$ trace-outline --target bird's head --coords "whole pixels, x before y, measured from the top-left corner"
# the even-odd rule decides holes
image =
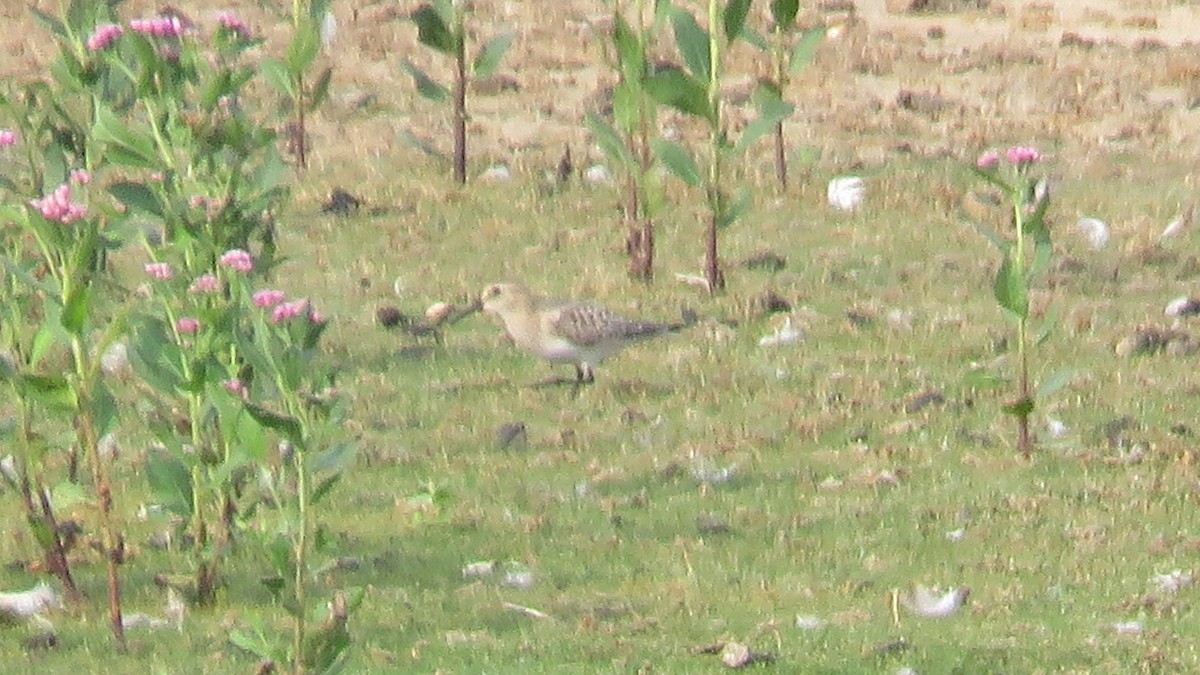
[[[523,285],[512,283],[497,283],[485,287],[480,295],[480,305],[485,312],[496,314],[503,314],[508,312],[526,310],[532,305],[532,299],[527,289]]]

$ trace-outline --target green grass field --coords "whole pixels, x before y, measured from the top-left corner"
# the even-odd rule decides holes
[[[308,296],[334,319],[330,356],[345,368],[339,385],[354,399],[351,432],[360,439],[360,464],[339,489],[324,521],[334,545],[326,555],[352,557],[358,567],[321,576],[328,587],[364,586],[368,599],[353,619],[353,672],[714,672],[719,657],[691,652],[713,642],[736,641],[773,656],[780,672],[1152,672],[1181,672],[1199,667],[1191,589],[1163,593],[1149,579],[1179,568],[1190,573],[1200,538],[1193,528],[1196,483],[1190,430],[1197,389],[1189,381],[1187,356],[1113,357],[1113,344],[1140,323],[1161,322],[1162,306],[1195,278],[1192,234],[1160,246],[1154,263],[1132,236],[1093,253],[1073,231],[1072,204],[1087,200],[1120,218],[1155,209],[1161,198],[1119,181],[1102,190],[1065,179],[1052,217],[1059,241],[1050,297],[1063,308],[1063,329],[1034,355],[1038,377],[1066,368],[1077,375],[1036,417],[1041,444],[1030,464],[1014,453],[1015,425],[998,410],[1007,392],[977,392],[962,383],[973,363],[1007,373],[1003,339],[1009,332],[989,292],[995,254],[977,234],[958,223],[950,196],[971,187],[966,172],[955,162],[903,160],[868,171],[868,204],[859,214],[834,214],[823,205],[829,168],[818,163],[801,188],[776,201],[766,185],[753,217],[725,233],[731,290],[712,300],[671,277],[699,268],[695,216],[682,209],[661,225],[660,279],[648,287],[625,279],[612,188],[575,185],[548,197],[526,178],[458,191],[430,168],[386,178],[367,201],[394,208],[390,215],[337,218],[316,213],[329,178],[307,177],[280,248],[293,253],[277,285]],[[625,313],[672,319],[687,304],[703,318],[686,332],[634,347],[599,369],[596,384],[582,389],[531,386],[555,374],[570,374],[515,350],[488,317],[471,317],[449,328],[442,344],[422,343],[374,324],[375,308],[391,304],[416,313],[433,301],[463,297],[490,281],[517,278],[553,294],[595,298]],[[27,656],[15,636],[3,642],[5,670],[36,672],[246,672],[254,662],[227,645],[227,629],[270,606],[258,561],[248,552],[233,557],[219,608],[189,614],[183,629],[133,632],[131,654],[112,657],[100,612],[55,615],[59,647]],[[164,598],[150,577],[184,561],[140,544],[165,522],[136,520],[137,500],[117,505],[138,548],[125,569],[128,611],[160,612]],[[971,587],[964,610],[942,620],[892,612],[892,593],[916,584]],[[757,345],[781,320],[744,309],[768,289],[791,301],[803,341],[768,348]],[[121,467],[133,495],[145,494],[133,419]],[[777,273],[737,268],[736,262],[764,249],[788,258]],[[76,567],[85,589],[102,598],[102,569],[93,556]],[[2,549],[7,560],[35,551],[14,522]],[[925,390],[940,392],[945,400],[907,413],[906,403]],[[502,447],[498,429],[523,422],[526,438]],[[491,575],[464,577],[466,564],[496,561]],[[1067,425],[1061,438],[1048,436],[1047,415]],[[36,578],[13,572],[5,585],[26,588]],[[1119,634],[1113,623],[1140,621],[1140,634]],[[1123,433],[1104,427],[1123,415],[1134,420]],[[798,629],[797,616],[820,618],[819,629]],[[506,608],[505,603],[538,610],[544,619]]]

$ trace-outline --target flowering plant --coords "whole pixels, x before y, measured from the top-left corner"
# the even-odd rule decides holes
[[[983,152],[972,167],[975,173],[1005,196],[1011,209],[1013,238],[1003,237],[983,223],[972,220],[974,227],[993,243],[1001,253],[1002,259],[993,284],[993,293],[1002,311],[1016,324],[1016,343],[1018,362],[1018,391],[1015,399],[1004,406],[1004,411],[1018,419],[1018,449],[1025,458],[1030,455],[1034,441],[1030,429],[1029,420],[1035,408],[1036,398],[1048,395],[1068,382],[1070,375],[1058,374],[1044,380],[1036,393],[1031,388],[1029,354],[1031,343],[1029,332],[1029,289],[1033,282],[1047,267],[1052,251],[1050,232],[1046,219],[1050,198],[1046,181],[1034,181],[1032,170],[1043,158],[1036,148],[1025,146],[1012,146],[1002,154],[994,149]],[[1046,319],[1038,336],[1031,342],[1039,346],[1050,336],[1057,321],[1052,315]]]

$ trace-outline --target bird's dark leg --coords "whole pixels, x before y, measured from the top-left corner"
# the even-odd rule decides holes
[[[588,384],[594,382],[594,373],[589,364],[575,364],[578,384]]]

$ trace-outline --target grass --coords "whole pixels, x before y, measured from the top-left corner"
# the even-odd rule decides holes
[[[308,293],[335,318],[331,356],[343,363],[363,459],[325,519],[336,555],[356,557],[359,569],[326,575],[331,587],[366,585],[369,599],[351,624],[358,643],[351,669],[361,672],[711,671],[717,657],[690,654],[691,648],[730,638],[775,655],[781,668],[815,672],[989,672],[1174,670],[1200,664],[1187,636],[1198,622],[1187,598],[1154,592],[1149,577],[1188,566],[1200,541],[1192,529],[1195,482],[1190,441],[1166,431],[1187,418],[1197,392],[1180,376],[1182,361],[1165,355],[1115,361],[1110,346],[1123,331],[1158,314],[1183,262],[1125,273],[1134,254],[1114,249],[1093,254],[1063,231],[1060,256],[1077,255],[1083,267],[1061,279],[1053,294],[1067,309],[1095,305],[1091,329],[1065,330],[1037,355],[1047,371],[1070,366],[1080,377],[1049,404],[1070,433],[1044,443],[1029,466],[1015,458],[1013,424],[997,412],[1004,394],[973,392],[961,384],[970,363],[995,361],[1005,329],[986,289],[993,265],[976,235],[953,223],[949,206],[929,208],[927,193],[966,186],[954,163],[912,161],[881,167],[873,177],[870,206],[860,214],[815,216],[822,166],[798,197],[760,206],[756,220],[727,232],[726,254],[734,262],[766,247],[790,259],[778,274],[736,269],[730,294],[711,300],[670,279],[668,272],[696,269],[687,215],[665,224],[662,279],[648,288],[623,279],[618,230],[602,212],[617,196],[608,188],[573,188],[545,197],[523,182],[455,191],[441,174],[421,174],[429,198],[398,217],[322,218],[312,200],[301,200],[282,247],[295,253],[278,285]],[[633,348],[599,370],[597,384],[580,392],[528,386],[556,371],[507,345],[489,320],[474,317],[452,327],[443,345],[418,345],[372,324],[375,306],[396,303],[410,310],[518,275],[539,288],[594,297],[626,312],[670,318],[686,303],[708,319],[688,333]],[[270,602],[255,580],[262,567],[248,554],[236,558],[220,608],[190,615],[185,632],[136,633],[132,655],[112,658],[100,613],[58,618],[61,647],[29,658],[8,640],[5,662],[35,669],[102,668],[107,672],[174,672],[182,657],[207,673],[250,669],[248,659],[225,646],[225,629]],[[942,621],[891,615],[890,593],[916,583],[971,586],[968,609]],[[795,302],[805,341],[770,349],[756,345],[774,319],[745,316],[746,299],[768,287]],[[126,571],[129,609],[154,612],[163,600],[149,578],[180,560],[142,546]],[[1126,413],[1138,420],[1126,443],[1147,449],[1142,463],[1126,463],[1097,427]],[[906,414],[904,400],[930,387],[944,393],[945,403]],[[526,441],[500,448],[496,429],[517,420],[527,426]],[[490,559],[501,565],[491,577],[463,578],[463,565]],[[7,560],[32,552],[13,527],[2,551]],[[98,560],[76,573],[94,597],[100,594]],[[135,494],[142,490],[135,445],[123,467]],[[1117,635],[1107,626],[1130,619],[1145,622],[1142,636]],[[527,589],[501,583],[514,565],[533,573]],[[829,623],[816,631],[795,628],[796,615],[815,615]],[[703,482],[697,473],[735,467],[728,482]],[[507,601],[551,615],[540,621],[502,608]],[[413,499],[429,481],[444,498],[425,505]],[[134,542],[164,524],[129,522]],[[911,647],[897,654],[874,653],[902,636]],[[886,318],[891,309],[911,313],[911,330]],[[871,319],[851,323],[848,308]],[[34,581],[12,574],[13,588]]]
[[[1051,440],[1036,416],[1041,445],[1028,465],[1014,453],[1015,424],[998,411],[1008,392],[972,392],[962,378],[976,362],[1010,373],[1001,339],[1010,334],[989,292],[996,258],[983,239],[957,221],[957,199],[974,186],[956,161],[897,156],[864,168],[870,195],[862,213],[833,214],[823,206],[825,182],[849,166],[844,149],[812,164],[785,198],[773,196],[766,145],[747,177],[758,190],[753,216],[722,234],[731,290],[712,300],[671,278],[701,270],[697,195],[673,194],[678,207],[659,225],[659,280],[647,287],[625,279],[614,188],[573,185],[554,195],[540,189],[540,156],[521,157],[514,181],[455,189],[444,166],[372,159],[353,133],[337,148],[334,130],[374,124],[364,113],[332,112],[324,128],[316,120],[313,169],[299,180],[295,210],[284,222],[280,249],[291,257],[277,282],[292,295],[307,295],[334,321],[329,342],[355,406],[350,429],[360,440],[360,464],[335,493],[325,522],[334,555],[356,558],[358,569],[327,573],[317,594],[353,584],[368,587],[367,601],[350,622],[356,641],[350,672],[714,672],[718,657],[692,654],[692,648],[730,639],[774,655],[779,672],[891,673],[908,666],[921,673],[1176,672],[1197,669],[1195,589],[1163,594],[1148,581],[1156,573],[1197,570],[1195,438],[1170,429],[1190,425],[1200,389],[1189,381],[1190,357],[1115,358],[1112,346],[1139,324],[1161,322],[1162,306],[1196,281],[1196,234],[1158,245],[1153,238],[1188,195],[1178,180],[1192,165],[1118,151],[1081,158],[1060,151],[1049,166],[1062,180],[1050,217],[1058,246],[1047,297],[1063,307],[1064,326],[1035,356],[1035,378],[1067,367],[1078,375],[1044,410],[1067,425],[1067,435]],[[377,306],[397,303],[407,312],[474,293],[488,282],[515,278],[551,294],[595,298],[627,314],[673,319],[687,305],[705,320],[688,332],[633,348],[599,369],[596,384],[581,391],[528,386],[558,371],[507,345],[498,326],[479,316],[454,325],[441,344],[412,342],[373,323]],[[225,641],[228,629],[270,605],[257,579],[266,567],[249,549],[234,556],[218,608],[189,614],[184,631],[134,632],[131,654],[113,657],[98,599],[103,596],[100,560],[84,552],[75,574],[97,606],[56,617],[59,647],[27,656],[13,628],[0,641],[0,669],[13,672],[247,672],[255,665]],[[146,494],[138,420],[128,416],[121,470],[129,491],[118,504],[135,550],[124,570],[128,610],[159,613],[164,600],[151,577],[184,561],[142,543],[165,523],[134,517]],[[947,620],[892,617],[891,592],[918,583],[972,588],[967,608]],[[779,320],[746,310],[767,289],[792,301],[804,341],[769,349],[757,345]],[[335,185],[350,188],[384,214],[336,218],[319,214],[319,203]],[[1100,214],[1115,227],[1110,248],[1093,253],[1070,227],[1083,214]],[[32,556],[22,523],[11,523],[0,542],[3,561]],[[779,273],[743,269],[735,263],[765,248],[788,258]],[[526,424],[526,440],[501,448],[497,429],[513,421]],[[906,413],[905,402],[930,388],[945,402]],[[465,564],[497,560],[495,575],[464,579]],[[1104,426],[1127,414],[1136,422],[1112,443]],[[28,588],[37,577],[10,571],[3,588]],[[512,569],[533,574],[528,588],[502,583]],[[1141,635],[1116,634],[1113,622],[1142,621]],[[727,482],[701,481],[696,474],[735,468]],[[538,620],[503,608],[507,601],[551,616]],[[820,617],[825,627],[801,631],[796,615]],[[433,484],[439,499],[412,499]]]

